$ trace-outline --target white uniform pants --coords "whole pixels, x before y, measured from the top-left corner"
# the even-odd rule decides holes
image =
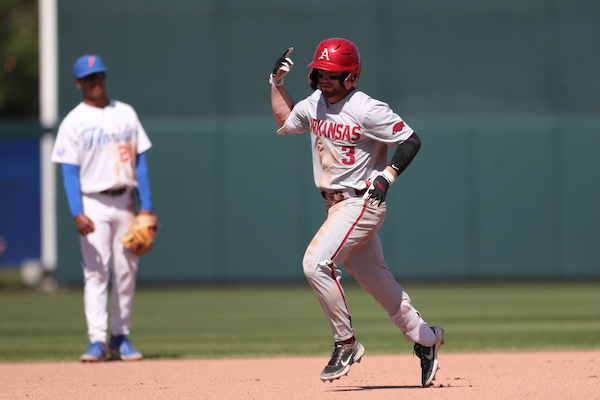
[[[89,339],[92,343],[96,341],[107,342],[107,323],[108,315],[107,308],[110,271],[112,266],[111,331],[115,335],[128,335],[131,323],[131,315],[139,257],[125,249],[120,239],[132,224],[135,217],[135,203],[131,189],[127,189],[125,193],[120,196],[111,196],[99,194],[82,195],[84,213],[94,222],[95,231],[85,236],[80,235],[80,241],[84,279],[84,306]]]
[[[401,329],[407,340],[429,346],[435,343],[435,335],[412,306],[408,295],[390,272],[384,259],[382,248],[377,232],[385,219],[386,209],[385,202],[379,208],[375,205],[365,205],[365,200],[361,197],[353,197],[334,204],[328,202],[328,217],[307,248],[303,261],[304,273],[315,291],[330,322],[335,342],[345,340],[355,336],[343,289],[340,283],[342,272],[336,267],[342,263],[350,275],[357,280],[361,287],[375,298],[383,307],[397,326]]]

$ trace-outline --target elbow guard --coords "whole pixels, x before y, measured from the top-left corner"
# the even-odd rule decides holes
[[[391,162],[389,166],[395,170],[398,175],[404,171],[412,161],[421,147],[421,141],[415,132],[405,141],[399,145],[397,147],[393,155]]]

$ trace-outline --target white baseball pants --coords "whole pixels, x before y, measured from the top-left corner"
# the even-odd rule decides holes
[[[412,305],[410,298],[388,269],[384,258],[381,244],[377,232],[385,219],[386,209],[385,202],[380,206],[368,205],[362,197],[353,197],[336,203],[327,201],[328,211],[327,218],[309,245],[304,255],[303,264],[304,273],[317,295],[330,322],[335,342],[346,340],[355,335],[341,282],[342,272],[336,267],[342,263],[350,275],[357,280],[363,289],[374,297],[385,309],[394,323],[400,328],[407,340],[430,347],[436,342],[435,335]]]
[[[111,267],[112,271],[111,324],[111,330],[114,335],[128,335],[131,323],[131,316],[139,257],[125,249],[120,239],[126,232],[133,222],[135,217],[135,201],[130,187],[124,194],[115,197],[99,194],[82,195],[84,213],[94,222],[95,231],[85,236],[80,235],[80,241],[84,279],[84,307],[88,330],[88,336],[91,343],[98,341],[105,343],[107,339],[108,299],[108,290]]]

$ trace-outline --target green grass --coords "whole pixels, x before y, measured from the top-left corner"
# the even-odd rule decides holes
[[[332,341],[331,330],[315,295],[308,284],[292,285],[153,288],[140,287],[136,294],[131,338],[138,349],[151,359],[174,359],[301,356],[330,356]],[[600,282],[587,283],[425,284],[404,284],[415,305],[428,323],[442,326],[446,331],[444,352],[571,350],[600,348]],[[48,293],[19,289],[0,288],[0,362],[41,361],[74,361],[85,350],[86,334],[81,289]],[[356,334],[370,354],[411,353],[412,349],[378,303],[357,286],[346,285],[346,292]]]

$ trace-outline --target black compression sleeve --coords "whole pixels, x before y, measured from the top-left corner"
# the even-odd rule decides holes
[[[391,163],[388,165],[395,170],[398,175],[404,171],[408,166],[411,162],[419,150],[421,145],[421,141],[414,131],[413,134],[405,141],[399,145],[397,147],[392,157]]]

